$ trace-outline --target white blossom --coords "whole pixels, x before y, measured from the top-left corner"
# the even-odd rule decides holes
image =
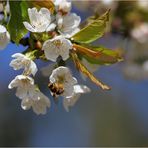
[[[69,107],[71,107],[75,105],[75,104],[78,100],[81,95],[82,94],[90,92],[90,90],[87,86],[83,85],[74,85],[74,89],[73,93],[71,97],[65,97],[63,101],[63,105],[66,111],[68,112],[69,111]]]
[[[10,13],[10,9],[9,0],[8,2],[7,0],[6,5],[0,2],[0,12],[3,12]]]
[[[145,43],[147,43],[148,39],[148,23],[143,23],[133,29],[131,32],[131,36],[137,41],[142,44]]]
[[[14,59],[10,62],[10,66],[13,67],[14,70],[18,70],[24,68],[24,74],[31,75],[29,74],[35,75],[37,71],[38,70],[36,65],[31,59],[24,55],[20,53],[15,53],[15,54],[11,56],[14,58],[16,59]]]
[[[68,38],[72,37],[72,36],[78,32],[79,32],[80,29],[78,28],[80,24],[81,20],[80,16],[76,15],[78,14],[73,13],[69,13],[69,14],[62,16],[64,15],[58,14],[57,13],[56,18],[58,30],[62,35]]]
[[[17,88],[16,91],[16,96],[21,99],[23,99],[27,96],[31,96],[33,95],[34,85],[34,81],[31,77],[23,75],[19,75],[15,77],[16,78],[12,80],[9,85],[8,88],[11,89],[15,87]]]
[[[148,1],[146,0],[138,0],[137,3],[138,1],[138,6],[146,10],[147,10],[148,5]]]
[[[30,23],[26,22],[23,22],[23,23],[27,30],[29,30],[31,32],[40,32],[51,31],[55,29],[56,25],[50,22],[52,21],[50,11],[46,8],[41,8],[39,12],[38,12],[36,8],[28,8],[28,13],[30,21]]]
[[[7,46],[10,41],[10,34],[9,33],[3,25],[0,25],[0,49],[3,49]]]
[[[63,90],[64,90],[60,96],[63,96],[63,105],[66,111],[69,111],[69,107],[71,107],[76,103],[79,98],[81,94],[85,93],[90,92],[90,90],[87,86],[83,85],[78,85],[77,82],[76,78],[72,77],[72,75],[70,71],[67,67],[59,66],[61,67],[59,67],[54,70],[53,71],[49,79],[50,83],[55,84],[61,84],[63,86]],[[53,93],[52,91],[51,89],[51,93]]]
[[[21,103],[21,105],[22,109],[27,110],[28,110],[32,107],[33,110],[37,115],[42,114],[46,114],[47,110],[47,108],[50,108],[50,101],[44,94],[37,90],[34,90],[33,92],[33,96],[29,97],[29,96],[23,99]]]
[[[109,4],[112,3],[112,0],[103,0],[101,1],[105,4]]]
[[[0,12],[3,12],[4,8],[3,4],[1,2],[0,4]]]
[[[10,89],[14,88],[15,87],[17,88],[16,92],[16,96],[22,100],[22,101],[21,105],[24,110],[27,110],[31,108],[32,106],[33,111],[37,114],[45,114],[46,112],[46,108],[48,107],[49,109],[50,105],[50,100],[42,93],[36,88],[36,85],[34,85],[34,81],[31,77],[23,75],[20,75],[16,76],[14,80],[11,81],[8,87]]]
[[[60,55],[64,61],[68,59],[69,57],[69,52],[71,48],[72,50],[72,44],[70,40],[66,39],[62,36],[56,36],[55,38],[51,39],[48,40],[44,42],[42,49],[43,51],[44,49],[45,57],[49,60],[50,60],[54,62],[56,62],[57,59]]]
[[[57,11],[59,11],[64,14],[67,13],[69,13],[71,11],[71,7],[72,5],[70,1],[64,0],[54,0],[54,4]]]
[[[142,65],[143,69],[147,72],[148,72],[148,60],[146,60]]]
[[[64,91],[62,95],[62,96],[67,97],[73,96],[72,95],[74,90],[74,86],[77,82],[76,78],[73,77],[70,71],[67,67],[66,67],[61,66],[57,68],[53,70],[53,71],[49,78],[50,83],[55,84],[53,83],[61,84],[63,85]]]
[[[8,0],[5,7],[5,11],[8,13],[10,13],[10,5]]]

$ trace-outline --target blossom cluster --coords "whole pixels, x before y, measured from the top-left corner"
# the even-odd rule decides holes
[[[34,7],[32,8],[28,8],[28,14],[30,22],[24,21],[23,23],[25,27],[29,32],[38,34],[45,33],[55,33],[53,37],[43,42],[42,49],[41,49],[44,53],[47,61],[48,60],[56,63],[59,56],[64,61],[68,59],[70,51],[73,47],[71,42],[69,38],[79,31],[79,26],[81,19],[77,14],[71,12],[71,2],[64,0],[55,0],[54,2],[56,13],[52,14],[49,9],[45,8],[38,9]],[[41,92],[38,86],[34,81],[34,78],[38,70],[37,66],[31,57],[31,56],[20,53],[16,53],[11,57],[14,58],[11,62],[10,65],[14,70],[18,70],[23,69],[22,74],[16,76],[10,83],[8,87],[9,89],[16,88],[16,96],[21,99],[21,105],[22,109],[27,110],[31,108],[37,114],[45,114],[47,110],[51,105],[50,99]],[[72,76],[71,71],[68,67],[60,66],[53,70],[51,75],[49,77],[49,81],[48,86],[50,90],[51,94],[56,101],[59,96],[63,96],[63,105],[67,112],[69,111],[69,107],[73,106],[76,102],[80,96],[80,94],[90,92],[90,90],[87,86],[83,85],[79,85],[76,78]],[[5,27],[1,25],[0,28],[0,43],[1,41],[0,48],[2,49],[6,47],[10,40],[10,36],[8,32]]]
[[[41,1],[36,0],[32,1],[10,1],[1,4],[4,5],[3,9],[6,9],[6,5],[10,4],[10,10],[1,21],[0,30],[0,49],[4,49],[10,41],[16,45],[21,44],[27,49],[21,53],[16,53],[12,55],[12,60],[9,65],[15,70],[23,71],[12,80],[8,86],[9,89],[16,88],[16,95],[21,101],[21,105],[22,109],[27,110],[32,109],[37,114],[45,114],[51,105],[51,96],[56,104],[60,100],[61,100],[66,111],[76,103],[81,95],[82,94],[90,92],[90,88],[82,84],[78,83],[77,79],[73,76],[72,71],[67,65],[67,62],[71,60],[77,69],[81,73],[84,80],[87,76],[91,81],[104,90],[108,90],[111,88],[104,84],[92,74],[98,69],[99,65],[109,65],[118,62],[122,60],[118,52],[106,48],[102,46],[93,46],[92,42],[100,38],[104,35],[106,29],[106,25],[109,19],[109,15],[110,9],[98,17],[91,17],[85,22],[81,24],[81,17],[71,11],[72,7],[71,1],[65,0],[51,0]],[[50,98],[43,94],[39,86],[35,81],[36,74],[40,68],[35,63],[36,60],[40,60],[48,62],[52,62],[52,67],[44,68],[44,73],[46,69],[51,70],[50,74],[46,75],[49,79],[45,85],[48,86],[50,94]]]

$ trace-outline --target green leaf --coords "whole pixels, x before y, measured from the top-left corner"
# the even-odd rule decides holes
[[[77,48],[77,46],[75,46],[76,51],[80,53],[82,57],[86,58],[86,60],[88,60],[89,62],[93,64],[100,64],[100,65],[109,65],[109,64],[113,64],[117,62],[123,61],[123,59],[120,54],[117,50],[108,49],[109,48],[101,47],[101,46],[96,47],[96,46],[92,46],[90,45],[88,46],[88,45],[83,45],[83,46],[78,45],[78,47],[80,46],[81,48],[83,48],[83,50],[79,48]],[[83,51],[84,50],[84,51]],[[90,53],[89,53],[90,52]]]
[[[75,64],[75,65],[79,71],[83,73],[85,75],[94,83],[102,89],[105,90],[110,90],[110,87],[104,84],[91,73],[80,61],[77,55],[73,50],[71,53],[71,56]]]
[[[96,40],[104,35],[106,27],[106,24],[109,19],[109,14],[110,10],[107,11],[107,12],[95,20],[92,21],[92,22],[82,29],[72,37],[73,40],[78,43],[90,43]]]
[[[29,20],[28,19],[28,14],[27,9],[28,11],[28,6],[26,1],[10,1],[10,10],[11,14],[10,19],[8,26],[8,30],[11,36],[11,40],[15,42],[17,44],[19,44],[20,39],[24,37],[27,33],[28,32],[25,27],[24,28],[23,21]]]

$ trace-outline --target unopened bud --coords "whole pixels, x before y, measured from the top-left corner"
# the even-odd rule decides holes
[[[39,41],[38,40],[35,44],[35,48],[37,49],[41,49],[42,47],[42,43]]]

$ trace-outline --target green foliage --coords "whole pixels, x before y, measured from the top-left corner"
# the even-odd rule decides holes
[[[87,55],[84,55],[84,59],[85,57],[89,62],[93,64],[108,65],[113,64],[117,62],[123,61],[123,59],[119,53],[120,52],[118,52],[115,50],[109,49],[104,47],[98,46],[99,47],[91,46],[85,46],[88,48],[94,51],[98,52],[98,56],[94,56],[93,58]]]
[[[30,48],[28,48],[22,53],[24,54],[28,57],[33,60],[38,59],[40,59],[44,61],[47,61],[47,58],[46,60],[45,55],[43,51],[38,49],[34,49],[34,50]]]
[[[71,51],[71,56],[75,64],[75,65],[79,71],[83,73],[85,75],[94,83],[102,89],[105,90],[110,90],[110,87],[104,84],[91,73],[80,61],[76,53],[73,51],[72,53]]]
[[[106,12],[106,13],[99,17],[95,20],[94,20],[85,27],[82,29],[72,37],[73,40],[78,43],[90,43],[96,40],[104,35],[106,27],[106,24],[109,18],[109,11]]]
[[[15,42],[17,44],[19,44],[20,39],[26,35],[28,31],[25,28],[23,24],[23,20],[24,21],[28,20],[28,15],[27,8],[28,10],[28,5],[26,1],[10,1],[10,9],[11,15],[10,20],[8,26],[8,30],[11,36],[11,40]]]

